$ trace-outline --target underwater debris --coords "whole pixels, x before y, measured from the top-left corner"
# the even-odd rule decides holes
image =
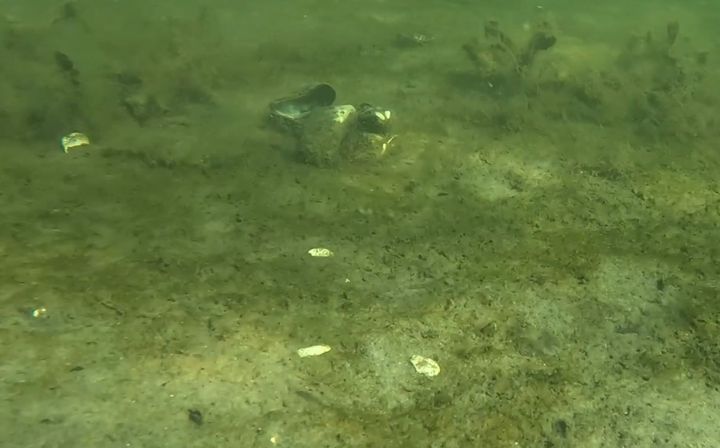
[[[298,91],[288,96],[272,101],[269,106],[270,110],[269,117],[272,123],[279,126],[285,130],[297,130],[301,119],[307,116],[313,111],[320,108],[331,106],[335,100],[336,96],[336,91],[332,86],[326,83],[318,82],[304,87]]]
[[[434,36],[422,33],[398,33],[395,37],[395,41],[394,43],[396,47],[404,49],[423,47],[435,40]]]
[[[43,318],[47,318],[48,316],[48,311],[46,307],[39,307],[34,309],[31,313],[33,317],[38,319]]]
[[[350,104],[333,105],[336,95],[335,91],[329,84],[317,83],[306,87],[292,95],[270,102],[269,121],[281,130],[295,137],[298,155],[308,164],[323,167],[336,166],[345,161],[349,162],[372,161],[382,159],[396,136],[390,134],[393,114],[386,108],[364,103],[356,106]]]
[[[418,355],[413,355],[410,359],[411,364],[412,364],[416,371],[416,372],[428,377],[433,377],[439,374],[441,370],[439,364],[435,360]]]
[[[66,135],[61,138],[61,145],[65,154],[75,149],[89,145],[90,141],[88,136],[80,132],[73,132],[67,135]]]
[[[298,349],[297,352],[298,356],[302,358],[307,357],[318,356],[326,353],[332,350],[331,346],[325,345],[315,345]]]
[[[332,250],[325,248],[312,248],[308,250],[308,254],[313,257],[330,257],[334,256],[334,254]]]

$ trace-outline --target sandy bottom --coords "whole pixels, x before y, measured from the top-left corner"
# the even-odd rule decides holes
[[[474,70],[459,48],[469,28],[450,28],[454,19],[469,25],[462,2],[431,6],[411,18],[400,5],[372,1],[342,42],[322,52],[345,31],[341,21],[328,26],[335,35],[310,39],[331,16],[344,17],[339,3],[322,11],[314,1],[275,14],[277,21],[254,42],[238,38],[238,78],[227,82],[228,60],[204,66],[218,83],[206,88],[211,96],[140,124],[117,102],[79,122],[94,140],[90,146],[65,155],[53,135],[3,139],[0,143],[0,398],[0,434],[12,447],[609,447],[714,447],[720,439],[720,308],[717,301],[719,210],[717,137],[644,141],[633,131],[570,118],[548,117],[546,127],[524,120],[518,129],[493,129],[486,117],[493,112],[482,89],[467,89],[456,83]],[[379,162],[320,168],[300,162],[292,138],[268,127],[263,119],[269,102],[315,79],[333,83],[342,103],[373,102],[394,111],[396,140]],[[579,30],[597,23],[584,15],[567,13],[555,67],[584,54]],[[436,359],[442,371],[432,379],[417,373],[409,360],[414,354]],[[272,6],[234,13],[256,34]],[[432,42],[416,48],[396,44],[397,32],[432,34]],[[333,348],[319,357],[300,358],[296,349],[323,343]],[[588,51],[605,58],[614,47],[586,41]],[[308,249],[331,248],[333,257],[310,257]],[[105,81],[98,62],[86,79]],[[91,25],[103,16],[100,10],[83,11]],[[57,25],[33,26],[32,40]],[[307,37],[308,52],[298,51],[297,36]],[[271,34],[290,22],[286,36]],[[513,11],[497,10],[506,19]]]

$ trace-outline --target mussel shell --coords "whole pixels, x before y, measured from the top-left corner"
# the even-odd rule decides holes
[[[324,107],[332,105],[336,97],[336,93],[333,87],[325,83],[318,83],[306,87],[294,94],[290,96],[273,101],[270,105],[270,114],[276,118],[291,121],[296,121],[306,116],[313,110],[320,107]]]

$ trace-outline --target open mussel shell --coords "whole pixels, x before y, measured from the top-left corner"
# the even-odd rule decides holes
[[[297,125],[298,121],[306,116],[315,109],[332,105],[336,97],[336,93],[333,87],[325,83],[318,83],[307,86],[293,95],[276,100],[270,103],[270,118],[280,124],[293,128]]]
[[[391,118],[391,112],[383,108],[371,105],[367,103],[364,103],[358,106],[358,115],[359,127],[361,131],[376,134],[386,135],[390,132]]]

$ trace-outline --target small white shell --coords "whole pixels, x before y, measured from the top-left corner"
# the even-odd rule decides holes
[[[35,318],[43,318],[47,317],[48,310],[44,307],[40,307],[35,309],[32,311],[32,316]]]
[[[308,251],[308,252],[311,256],[316,257],[330,257],[334,255],[334,254],[330,249],[324,248],[313,248]]]
[[[61,138],[61,144],[63,149],[66,154],[71,150],[83,146],[89,145],[90,141],[87,135],[79,132],[73,132]]]
[[[348,120],[348,118],[352,116],[356,111],[355,107],[351,105],[343,105],[334,107],[334,114],[335,112],[334,121],[337,123],[341,124]]]
[[[410,361],[414,367],[417,372],[428,377],[432,377],[437,376],[440,372],[440,367],[435,360],[418,355],[413,355],[410,359]]]
[[[331,347],[327,345],[314,345],[316,346],[311,346],[298,349],[297,354],[302,358],[312,356],[318,356],[328,352],[331,350]]]
[[[391,117],[391,113],[390,109],[385,111],[375,111],[374,114],[379,121],[386,121],[390,119]]]

